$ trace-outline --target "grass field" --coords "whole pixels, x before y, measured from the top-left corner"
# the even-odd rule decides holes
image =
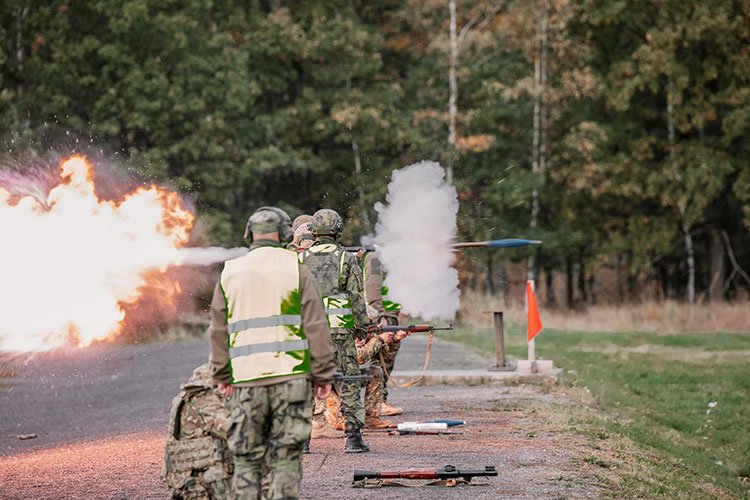
[[[590,434],[603,452],[586,460],[607,469],[617,496],[633,497],[702,498],[750,498],[750,333],[692,333],[678,334],[569,332],[544,330],[537,339],[537,356],[553,360],[564,369],[563,388],[595,409],[571,417],[570,427]],[[469,328],[440,336],[494,353],[494,332],[488,328]],[[526,357],[525,331],[506,327],[506,348],[511,357]]]

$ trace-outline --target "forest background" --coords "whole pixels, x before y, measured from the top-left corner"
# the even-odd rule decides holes
[[[192,199],[211,244],[238,245],[247,215],[259,205],[278,205],[295,215],[325,207],[337,209],[347,220],[344,242],[354,243],[374,229],[374,203],[383,199],[392,170],[425,159],[440,161],[460,195],[459,237],[474,240],[521,236],[545,241],[533,250],[462,253],[458,263],[465,288],[504,295],[528,276],[539,280],[541,300],[547,307],[575,308],[589,304],[671,299],[688,303],[747,299],[750,285],[750,141],[750,5],[747,1],[473,0],[340,1],[124,0],[4,0],[0,9],[0,133],[3,167],[22,169],[74,152],[83,152],[145,182],[167,183]]]

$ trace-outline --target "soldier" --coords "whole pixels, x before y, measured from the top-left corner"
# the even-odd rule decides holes
[[[336,241],[343,228],[343,222],[339,214],[332,210],[324,209],[313,214],[313,232],[316,239],[312,246],[300,254],[300,259],[313,275],[324,301],[335,347],[336,366],[339,372],[346,375],[359,375],[355,335],[364,339],[371,324],[365,306],[361,271],[354,256],[343,249]],[[361,428],[364,423],[364,413],[360,393],[360,384],[356,382],[344,382],[336,385],[336,389],[342,401],[341,409],[345,422],[346,443],[344,452],[351,453],[368,452],[369,448],[362,439]],[[315,418],[321,426],[324,418],[321,405],[316,404]]]
[[[209,328],[212,373],[220,391],[228,397],[232,423],[228,433],[228,446],[234,457],[235,469],[231,486],[235,498],[298,498],[302,471],[301,462],[303,443],[309,439],[312,405],[311,376],[316,397],[325,398],[330,394],[332,378],[335,371],[333,347],[325,314],[314,280],[309,270],[299,265],[296,254],[281,247],[291,236],[290,220],[286,212],[274,207],[260,207],[249,219],[245,235],[251,243],[249,252],[244,256],[226,261],[215,290],[211,306],[211,324]]]
[[[384,373],[380,365],[373,364],[375,360],[379,358],[381,352],[399,342],[409,334],[405,331],[395,332],[384,332],[370,336],[367,342],[357,339],[357,348],[358,360],[360,364],[370,363],[370,372],[371,378],[366,387],[365,394],[365,428],[378,429],[395,427],[396,425],[380,419],[383,393],[382,388],[385,381]],[[343,428],[340,412],[340,399],[333,393],[327,400],[326,420],[331,427],[338,429]]]
[[[292,223],[291,227],[291,231],[293,235],[295,234],[300,225],[312,222],[312,216],[305,214],[303,214],[296,217]],[[287,244],[287,249],[298,252],[301,251],[298,247],[296,243],[296,237],[294,240]]]
[[[296,252],[300,253],[311,246],[315,239],[312,232],[312,223],[304,223],[298,226],[294,233],[294,236],[292,244]]]
[[[229,498],[233,464],[232,457],[227,447],[227,434],[231,421],[225,398],[212,384],[210,366],[206,363],[196,368],[187,383],[182,385],[180,394],[174,398],[170,415],[165,457],[165,466],[162,472],[162,477],[170,488],[171,499],[223,500]]]
[[[367,252],[360,250],[357,255],[362,266],[365,295],[369,314],[371,318],[382,326],[398,324],[400,306],[384,297],[387,288],[383,286],[384,273],[376,252]],[[392,416],[404,413],[402,408],[392,406],[387,403],[388,390],[387,381],[383,378],[383,382],[379,387],[372,382],[368,385],[364,399],[373,401],[380,400],[382,403],[379,415],[386,416]],[[379,367],[391,373],[395,364],[395,359],[401,345],[400,341],[387,344],[372,361],[372,366]],[[381,366],[381,353],[386,366]],[[371,391],[377,391],[382,394],[372,394]]]

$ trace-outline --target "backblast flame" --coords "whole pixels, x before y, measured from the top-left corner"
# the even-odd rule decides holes
[[[52,188],[45,199],[16,194],[0,186],[0,233],[2,240],[0,259],[0,351],[23,351],[46,350],[65,344],[84,346],[119,333],[125,316],[123,305],[138,301],[141,289],[152,277],[184,259],[179,249],[187,242],[194,217],[182,204],[178,194],[154,186],[138,189],[118,201],[100,200],[95,191],[94,172],[84,157],[73,157],[61,163],[59,184]]]

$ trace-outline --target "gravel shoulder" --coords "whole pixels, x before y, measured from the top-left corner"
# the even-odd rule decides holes
[[[163,498],[168,494],[159,476],[162,467],[166,422],[170,401],[190,372],[208,357],[204,340],[126,346],[99,346],[81,351],[58,351],[25,359],[1,357],[2,373],[13,377],[0,378],[0,468],[3,472],[0,498]],[[578,404],[559,391],[536,386],[498,387],[435,386],[392,389],[390,401],[408,410],[395,421],[435,418],[454,418],[468,421],[461,436],[391,436],[371,433],[365,436],[373,451],[362,455],[344,455],[342,439],[314,440],[310,454],[304,457],[304,498],[456,498],[460,496],[474,498],[593,498],[608,494],[599,467],[586,461],[593,447],[588,438],[571,431],[568,420]],[[476,485],[455,487],[351,489],[352,469],[399,469],[450,465],[467,469],[495,465],[500,474],[497,478],[475,480]],[[430,367],[445,369],[486,362],[481,356],[451,342],[437,342]],[[418,369],[423,359],[425,340],[416,338],[399,358],[397,369]],[[19,440],[18,435],[36,433],[36,439]]]

